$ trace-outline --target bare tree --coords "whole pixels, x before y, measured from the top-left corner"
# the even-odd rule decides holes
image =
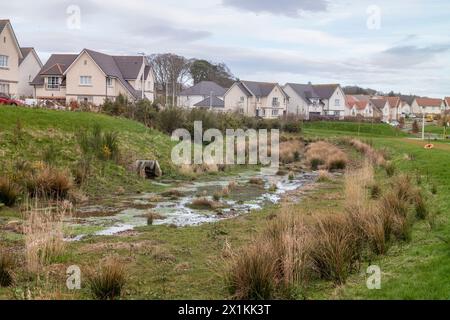
[[[162,89],[165,96],[165,104],[167,104],[169,95],[171,93],[171,104],[173,105],[177,104],[175,100],[177,93],[190,78],[190,72],[189,72],[191,61],[185,57],[170,53],[164,54],[154,54],[148,57],[155,73],[156,81],[157,85]]]

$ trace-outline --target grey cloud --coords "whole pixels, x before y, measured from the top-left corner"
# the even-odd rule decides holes
[[[253,0],[223,0],[223,5],[237,8],[239,9],[256,13],[261,13],[263,12],[292,17],[298,17],[300,12],[308,11],[311,12],[327,11],[328,1],[326,0]]]
[[[438,54],[448,52],[450,49],[450,44],[440,44],[438,45],[432,45],[424,47],[420,47],[411,45],[403,46],[398,46],[390,48],[376,55],[372,59],[372,64],[381,67],[386,68],[399,69],[407,67],[419,65],[432,60]]]

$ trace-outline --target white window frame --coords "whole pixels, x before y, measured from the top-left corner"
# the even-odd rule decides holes
[[[10,85],[7,83],[0,83],[0,93],[6,94],[9,95],[10,91]]]
[[[335,99],[335,106],[340,106],[341,104],[340,103],[340,99]]]
[[[80,76],[80,86],[92,86],[92,76]]]
[[[53,90],[58,89],[59,89],[60,85],[60,77],[56,76],[48,76],[47,79],[47,89]],[[52,79],[52,81],[49,80]],[[55,80],[57,81],[54,81]]]
[[[279,114],[278,109],[272,109],[272,116],[279,116]]]
[[[0,55],[0,68],[8,68],[8,64],[9,56],[4,55]]]
[[[109,77],[107,77],[106,80],[106,85],[109,87],[113,87],[113,78]]]

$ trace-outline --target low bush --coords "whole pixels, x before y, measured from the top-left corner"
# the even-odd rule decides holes
[[[33,197],[47,197],[57,199],[65,199],[72,186],[72,179],[70,173],[66,170],[62,170],[45,165],[42,167],[37,169],[26,177],[26,187],[29,194]]]

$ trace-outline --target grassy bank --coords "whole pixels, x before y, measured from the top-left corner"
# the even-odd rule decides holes
[[[118,161],[93,161],[91,173],[88,180],[83,186],[83,190],[89,195],[99,195],[115,191],[119,188],[123,188],[130,192],[142,189],[148,189],[151,185],[137,178],[136,174],[131,170],[135,160],[142,159],[155,159],[159,161],[165,177],[174,177],[177,172],[171,163],[170,158],[172,143],[167,135],[151,130],[136,122],[120,118],[116,118],[100,114],[48,110],[0,106],[0,152],[1,156],[0,165],[3,171],[9,171],[13,173],[20,164],[28,163],[49,162],[56,167],[68,169],[73,171],[83,156],[80,146],[78,137],[80,133],[92,131],[94,126],[100,127],[102,131],[107,133],[116,132],[118,140],[119,157]]]

